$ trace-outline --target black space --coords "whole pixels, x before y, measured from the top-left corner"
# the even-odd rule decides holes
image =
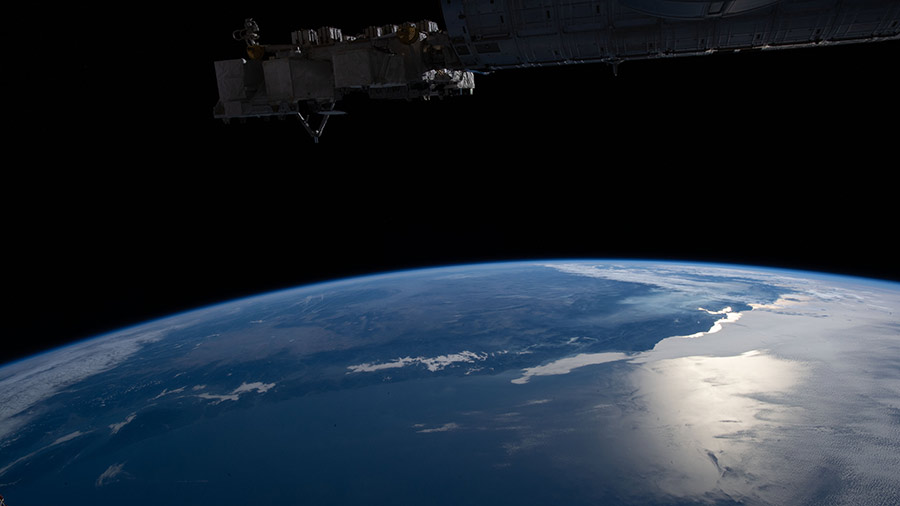
[[[263,42],[289,42],[290,30],[333,24],[352,34],[368,25],[429,18],[444,26],[437,0],[361,5],[330,1],[313,10],[304,4],[218,7],[208,12],[109,10],[68,6],[53,25],[21,20],[40,44],[17,58],[16,111],[23,113],[11,146],[24,155],[10,159],[3,187],[6,323],[0,362],[182,310],[305,283],[388,270],[455,263],[545,258],[643,258],[725,262],[815,270],[899,280],[896,239],[897,102],[895,67],[898,42],[623,63],[616,78],[604,64],[507,71],[476,78],[475,96],[428,102],[376,102],[355,96],[338,105],[350,114],[332,119],[319,145],[314,145],[296,121],[279,121],[224,125],[211,117],[217,95],[213,60],[242,57],[242,47],[229,36],[250,15],[261,25]]]

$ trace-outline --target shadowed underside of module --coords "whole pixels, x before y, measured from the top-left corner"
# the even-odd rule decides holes
[[[259,42],[259,28],[251,18],[232,36],[247,43],[247,57],[215,62],[219,96],[213,116],[222,119],[274,116],[297,116],[316,142],[329,117],[338,113],[334,104],[349,93],[364,93],[375,99],[426,99],[469,94],[474,91],[474,72],[488,72],[511,68],[598,62],[610,64],[615,72],[623,61],[702,55],[723,51],[780,49],[882,41],[900,38],[900,2],[889,0],[441,0],[447,30],[430,21],[369,27],[361,34],[346,36],[337,28],[300,29],[292,33],[290,44],[264,45]]]

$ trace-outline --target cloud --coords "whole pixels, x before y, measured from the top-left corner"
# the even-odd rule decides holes
[[[525,384],[534,376],[558,375],[567,374],[573,370],[581,367],[615,361],[623,360],[629,358],[627,354],[615,352],[606,352],[604,353],[582,354],[557,360],[553,362],[537,367],[522,369],[523,375],[516,379],[510,381],[515,384]]]
[[[13,433],[35,416],[41,413],[41,409],[31,409],[64,388],[77,382],[110,369],[124,361],[147,344],[162,339],[168,331],[181,326],[171,326],[163,330],[122,331],[100,338],[92,339],[0,368],[0,418],[0,440]]]
[[[739,320],[743,315],[739,312],[733,312],[731,307],[727,307],[719,311],[715,311],[707,310],[701,307],[699,310],[704,311],[711,315],[722,314],[726,316],[720,319],[715,322],[708,331],[703,331],[685,336],[677,336],[675,337],[688,338],[695,338],[702,337],[705,335],[719,332],[723,329],[722,324],[733,323]]]
[[[771,444],[783,437],[788,427],[802,424],[799,411],[788,399],[795,400],[790,394],[806,381],[807,369],[802,363],[783,359],[757,349],[730,356],[688,356],[648,362],[633,370],[628,378],[637,388],[634,398],[635,405],[623,414],[622,426],[630,429],[619,436],[631,450],[625,466],[638,475],[649,472],[647,462],[666,462],[670,464],[654,469],[653,484],[664,493],[679,498],[714,496],[722,489],[743,500],[763,493],[763,504],[790,504],[796,501],[774,500],[768,496],[771,492],[759,489],[761,483],[773,484],[773,490],[785,484],[781,476],[787,474],[782,462],[772,459]],[[759,478],[758,482],[741,480],[742,472]],[[800,464],[795,471],[799,477],[805,472]],[[805,458],[798,456],[796,461],[799,465]]]
[[[203,393],[196,396],[203,399],[213,400],[216,401],[212,404],[217,404],[227,400],[233,401],[237,401],[239,398],[239,396],[235,394],[224,394],[220,395],[216,394]]]
[[[735,266],[692,264],[684,264],[628,262],[624,263],[592,264],[584,263],[554,263],[542,265],[567,274],[654,286],[663,289],[661,293],[652,294],[657,297],[663,294],[667,297],[683,295],[722,296],[729,296],[746,290],[747,286],[760,283],[795,290],[807,291],[823,287],[813,278],[801,277],[785,272],[766,271]],[[833,287],[826,287],[825,292],[835,292]],[[641,297],[643,302],[647,301],[647,297]]]
[[[434,372],[441,370],[455,363],[472,363],[476,360],[483,361],[488,358],[488,353],[476,353],[469,351],[463,351],[458,353],[433,357],[408,357],[398,358],[393,361],[382,363],[365,363],[356,365],[352,365],[347,367],[352,373],[365,372],[374,372],[379,370],[404,367],[408,365],[419,364],[424,365],[429,371]]]
[[[870,289],[836,295],[826,287],[786,295],[774,303],[752,304],[753,310],[744,312],[740,325],[726,326],[727,339],[709,337],[702,339],[667,338],[629,362],[637,368],[628,374],[628,384],[636,386],[633,406],[621,405],[621,426],[629,429],[612,436],[623,447],[621,465],[630,475],[651,477],[653,486],[666,496],[697,502],[696,498],[716,497],[725,492],[737,502],[752,504],[797,504],[809,502],[836,504],[878,504],[900,489],[896,471],[900,462],[896,434],[896,402],[900,393],[896,357],[900,355],[896,317],[883,309],[900,307],[898,291],[877,293]]]
[[[57,445],[71,440],[76,438],[87,433],[84,432],[76,431],[71,433],[64,436],[58,438],[52,443],[49,445],[52,446]]]
[[[171,390],[164,388],[162,392],[161,392],[155,397],[149,400],[154,401],[160,398],[161,397],[172,394],[178,394],[182,392],[184,392],[184,387],[180,387],[182,388],[178,388]]]
[[[7,471],[21,462],[25,461],[51,447],[64,443],[91,432],[91,431],[86,432],[76,431],[60,437],[50,443],[50,444],[19,458],[0,469],[0,476],[3,476]]]
[[[426,429],[422,429],[415,431],[418,433],[425,433],[446,432],[454,430],[461,428],[457,423],[450,422],[438,427]],[[421,426],[421,424],[417,424],[413,427]]]
[[[625,282],[646,284],[680,292],[693,292],[709,290],[711,288],[721,291],[722,275],[748,279],[773,278],[757,272],[739,269],[703,266],[651,264],[645,267],[639,264],[610,264],[596,265],[576,263],[545,264],[545,266],[565,273],[595,278],[599,278]],[[717,276],[713,279],[703,279],[702,276]]]
[[[348,369],[352,372],[374,372],[379,370],[403,367],[412,363],[416,363],[420,357],[412,358],[407,356],[407,357],[395,359],[395,361],[377,364],[371,363],[366,363],[348,366]]]
[[[185,387],[181,387],[171,390],[165,389],[159,394],[151,399],[152,400],[156,400],[164,396],[176,393],[180,393],[183,392]]]
[[[118,423],[110,424],[109,427],[111,430],[111,434],[116,434],[120,430],[126,425],[128,424],[136,418],[136,413],[132,413],[123,421]]]
[[[275,386],[275,383],[271,383],[267,384],[259,382],[248,383],[244,382],[231,393],[238,394],[254,391],[254,390],[259,393],[264,393],[266,392]]]
[[[100,487],[120,480],[120,476],[128,476],[128,473],[123,472],[124,462],[123,463],[110,465],[98,478],[94,484],[98,487]]]
[[[250,392],[255,391],[258,393],[265,393],[276,385],[276,383],[267,383],[257,382],[247,383],[245,382],[228,394],[214,394],[204,393],[198,394],[195,396],[205,399],[214,400],[214,405],[225,401],[237,401],[241,395]]]
[[[753,303],[749,304],[753,310],[760,310],[781,311],[789,308],[795,306],[809,302],[812,296],[799,294],[791,294],[790,296],[784,295],[775,301],[769,304],[755,304]]]

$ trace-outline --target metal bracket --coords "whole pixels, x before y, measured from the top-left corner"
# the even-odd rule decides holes
[[[618,75],[618,66],[626,60],[616,57],[608,57],[601,60],[602,62],[606,63],[612,67],[613,74],[616,78]]]
[[[318,144],[319,138],[321,136],[329,118],[336,115],[343,115],[347,113],[334,110],[335,102],[331,102],[325,110],[310,113],[304,117],[304,115],[298,111],[297,115],[306,130],[313,139],[315,144]],[[309,121],[314,114],[317,114],[321,116],[317,129],[313,129]]]

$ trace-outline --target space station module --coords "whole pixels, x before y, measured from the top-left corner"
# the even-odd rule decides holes
[[[300,117],[316,141],[329,116],[338,114],[333,105],[349,93],[363,93],[374,99],[426,99],[473,93],[476,73],[489,73],[503,69],[598,62],[609,64],[615,73],[624,61],[702,55],[725,51],[764,50],[884,41],[900,39],[900,2],[895,0],[441,0],[446,30],[430,20],[366,28],[363,33],[349,36],[333,26],[293,31],[290,45],[260,45],[258,26],[250,19],[232,36],[247,43],[247,57],[215,62],[219,99],[213,115],[225,121],[236,118],[294,115]],[[322,118],[316,129],[308,120],[315,114]]]

